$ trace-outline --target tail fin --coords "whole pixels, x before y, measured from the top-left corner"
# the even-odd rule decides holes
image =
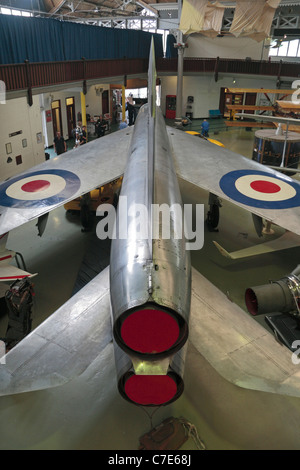
[[[152,210],[151,209],[154,202],[154,179],[155,133],[156,98],[156,78],[155,55],[154,40],[152,36],[149,56],[148,77],[148,114],[149,119],[148,134],[148,178],[147,182],[148,186],[148,214],[152,214]],[[149,217],[148,235],[149,237],[149,252],[152,257],[152,224],[151,215]]]
[[[156,103],[156,79],[157,75],[156,72],[155,57],[155,53],[154,40],[152,35],[150,50],[149,58],[148,75],[148,99],[150,116],[155,119]]]

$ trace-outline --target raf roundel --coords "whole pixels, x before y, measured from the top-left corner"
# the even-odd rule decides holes
[[[266,172],[255,170],[236,170],[225,174],[221,179],[219,184],[223,192],[231,199],[239,203],[258,208],[271,209],[285,209],[295,207],[300,205],[300,188],[299,183],[295,182],[290,178],[284,176],[280,177]]]
[[[72,197],[77,192],[80,187],[80,180],[78,176],[69,171],[56,169],[57,170],[41,170],[16,177],[11,179],[2,185],[0,192],[1,205],[4,206],[18,208],[30,208],[38,206],[49,206],[59,204]]]

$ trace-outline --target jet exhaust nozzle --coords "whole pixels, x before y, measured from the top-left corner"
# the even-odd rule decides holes
[[[162,307],[154,303],[149,303],[130,310],[119,316],[114,325],[114,337],[119,347],[129,354],[141,357],[150,360],[167,357],[171,356],[183,347],[188,337],[188,325],[184,318],[173,310]]]
[[[148,361],[136,356],[129,357],[118,345],[114,339],[113,341],[115,362],[116,363],[118,390],[123,398],[134,405],[143,406],[165,406],[175,401],[182,395],[184,388],[183,375],[187,345],[184,347],[172,357]]]
[[[258,315],[274,312],[280,312],[285,313],[297,311],[300,304],[300,281],[298,277],[292,274],[277,281],[273,281],[269,284],[248,288],[245,293],[245,302],[249,313],[255,316]]]
[[[166,406],[178,399],[181,395],[183,393],[184,385],[182,378],[173,371],[169,371],[166,375],[137,375],[133,372],[130,371],[121,377],[118,383],[119,392],[125,399],[133,404],[143,406]]]

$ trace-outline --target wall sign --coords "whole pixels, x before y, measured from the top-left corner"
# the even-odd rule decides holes
[[[7,143],[6,146],[6,154],[11,154],[12,152],[12,148],[11,143]]]
[[[9,134],[9,137],[12,137],[17,135],[22,134],[23,131],[21,130],[19,131],[17,131]]]
[[[41,144],[43,140],[42,139],[42,133],[40,132],[36,134],[37,141],[38,145],[40,142]]]

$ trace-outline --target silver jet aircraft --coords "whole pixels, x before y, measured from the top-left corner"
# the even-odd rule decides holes
[[[95,358],[103,356],[103,368],[105,364],[104,351],[112,341],[119,388],[122,396],[131,403],[147,406],[166,405],[176,400],[183,393],[184,357],[189,340],[224,378],[241,387],[300,397],[300,383],[296,368],[291,361],[288,349],[284,350],[267,330],[258,324],[195,270],[191,268],[189,252],[181,211],[182,205],[177,176],[206,190],[215,198],[225,199],[300,236],[300,184],[280,173],[212,144],[165,125],[161,110],[156,106],[155,91],[156,81],[154,51],[152,43],[149,60],[148,103],[141,108],[134,126],[101,138],[101,147],[97,140],[39,165],[0,184],[0,235],[5,233],[119,177],[124,175],[114,230],[121,236],[112,236],[110,265],[63,305],[2,358],[0,369],[0,396],[59,386],[82,374]],[[164,206],[179,208],[169,215],[171,237],[162,237],[163,223],[158,226],[159,237],[154,238],[153,206]],[[138,226],[132,206],[146,209]],[[120,210],[120,202],[126,200],[130,207],[126,213]],[[118,230],[126,226],[127,235]]]

